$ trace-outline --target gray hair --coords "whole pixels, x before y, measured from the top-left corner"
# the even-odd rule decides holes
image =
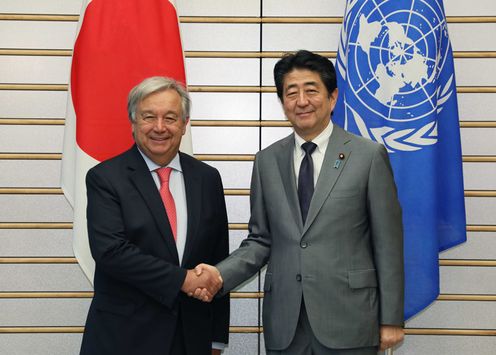
[[[176,91],[181,96],[182,116],[184,122],[190,115],[191,100],[185,87],[180,83],[173,79],[166,77],[156,76],[145,79],[131,90],[128,96],[128,102],[127,106],[128,114],[131,123],[136,123],[136,113],[138,105],[147,97],[152,94],[171,89]]]

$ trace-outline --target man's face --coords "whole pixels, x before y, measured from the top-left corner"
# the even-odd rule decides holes
[[[157,164],[163,166],[169,163],[176,154],[179,149],[182,136],[185,132],[187,122],[183,122],[182,115],[181,97],[174,89],[169,89],[161,92],[154,93],[146,97],[138,104],[136,115],[136,122],[132,126],[135,142],[144,154]]]
[[[283,89],[283,109],[287,118],[291,122],[296,133],[306,140],[311,140],[317,136],[326,128],[330,121],[330,115],[336,103],[337,95],[337,88],[330,96],[318,73],[305,69],[295,69],[284,76]]]

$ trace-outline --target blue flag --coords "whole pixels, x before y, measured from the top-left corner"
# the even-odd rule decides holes
[[[393,168],[401,205],[403,210],[405,261],[405,319],[410,318],[434,301],[439,294],[439,252],[466,240],[466,229],[461,150],[453,60],[442,0],[348,0],[346,8],[336,64],[338,81],[339,97],[332,121],[347,130],[381,143],[387,148]]]

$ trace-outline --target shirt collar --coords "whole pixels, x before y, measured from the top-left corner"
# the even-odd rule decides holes
[[[325,149],[327,146],[328,142],[333,130],[333,124],[331,120],[329,123],[323,131],[316,137],[311,141],[316,144],[318,149],[321,151],[325,151]],[[294,131],[295,141],[295,145],[301,152],[302,150],[301,145],[305,143],[306,141],[300,136],[295,132]]]
[[[141,151],[139,147],[138,146],[138,150],[142,156],[150,172],[152,172],[162,167],[154,162],[145,154]],[[179,154],[176,154],[174,157],[166,167],[170,167],[175,170],[182,172],[182,168],[180,162]]]

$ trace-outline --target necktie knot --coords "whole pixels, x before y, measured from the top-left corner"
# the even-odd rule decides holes
[[[305,152],[307,155],[311,155],[315,150],[317,147],[318,146],[314,143],[310,141],[309,141],[302,144],[301,147]]]
[[[163,167],[156,170],[156,171],[159,177],[161,185],[170,183],[169,182],[170,176],[172,169],[173,168],[167,167]]]

